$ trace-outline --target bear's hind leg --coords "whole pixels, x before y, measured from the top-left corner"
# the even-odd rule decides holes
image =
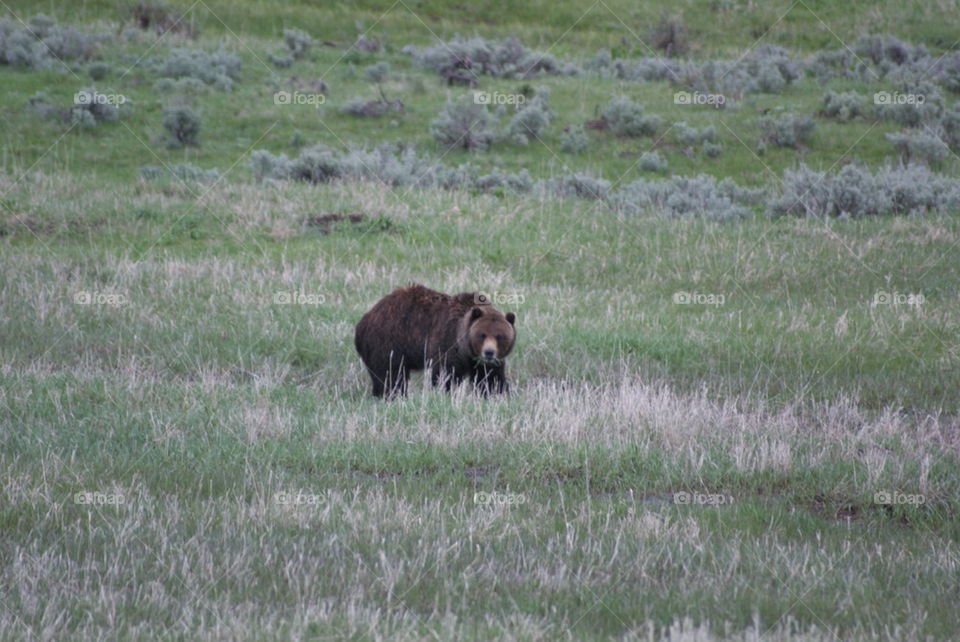
[[[410,370],[402,366],[395,369],[388,374],[386,386],[387,394],[387,398],[402,397],[406,396],[407,392],[407,384]]]
[[[384,377],[379,376],[372,371],[368,371],[372,382],[372,392],[373,396],[378,398],[383,397],[384,393]]]
[[[403,357],[398,357],[391,352],[390,361],[383,382],[383,386],[388,399],[400,396],[405,396],[407,391],[407,382],[410,370],[407,366]]]
[[[366,367],[370,376],[372,385],[372,393],[374,397],[389,399],[398,396],[405,396],[407,388],[407,382],[410,370],[406,365],[402,357],[397,358],[391,353],[390,357],[385,360],[375,361]]]

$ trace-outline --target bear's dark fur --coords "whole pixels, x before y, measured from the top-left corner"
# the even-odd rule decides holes
[[[504,362],[515,342],[515,314],[503,314],[477,293],[444,294],[419,285],[413,285],[387,294],[367,312],[356,326],[355,346],[372,380],[372,393],[379,397],[405,394],[409,373],[430,366],[433,386],[443,383],[447,390],[467,378],[482,395],[509,391]]]

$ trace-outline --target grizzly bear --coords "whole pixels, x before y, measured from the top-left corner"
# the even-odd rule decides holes
[[[432,385],[443,383],[447,391],[467,378],[477,392],[483,395],[509,392],[504,360],[512,350],[516,338],[514,313],[502,314],[483,295],[475,293],[444,294],[416,284],[392,292],[381,299],[365,314],[356,326],[355,346],[371,378],[373,396],[387,398],[405,394],[409,373],[430,366]]]

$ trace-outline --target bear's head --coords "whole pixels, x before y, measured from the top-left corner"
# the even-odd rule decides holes
[[[515,327],[515,314],[509,311],[506,315],[488,305],[473,307],[468,314],[469,327],[466,335],[470,356],[472,358],[491,365],[496,365],[502,362],[512,350],[516,336]]]

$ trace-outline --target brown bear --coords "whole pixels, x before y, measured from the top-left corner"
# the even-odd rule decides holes
[[[485,296],[477,293],[444,294],[416,284],[392,292],[381,299],[365,314],[356,326],[355,346],[371,378],[373,395],[379,397],[405,395],[409,373],[430,366],[433,386],[444,384],[447,391],[467,378],[481,395],[509,392],[504,360],[512,350],[516,338],[514,313],[503,314],[492,306]]]

